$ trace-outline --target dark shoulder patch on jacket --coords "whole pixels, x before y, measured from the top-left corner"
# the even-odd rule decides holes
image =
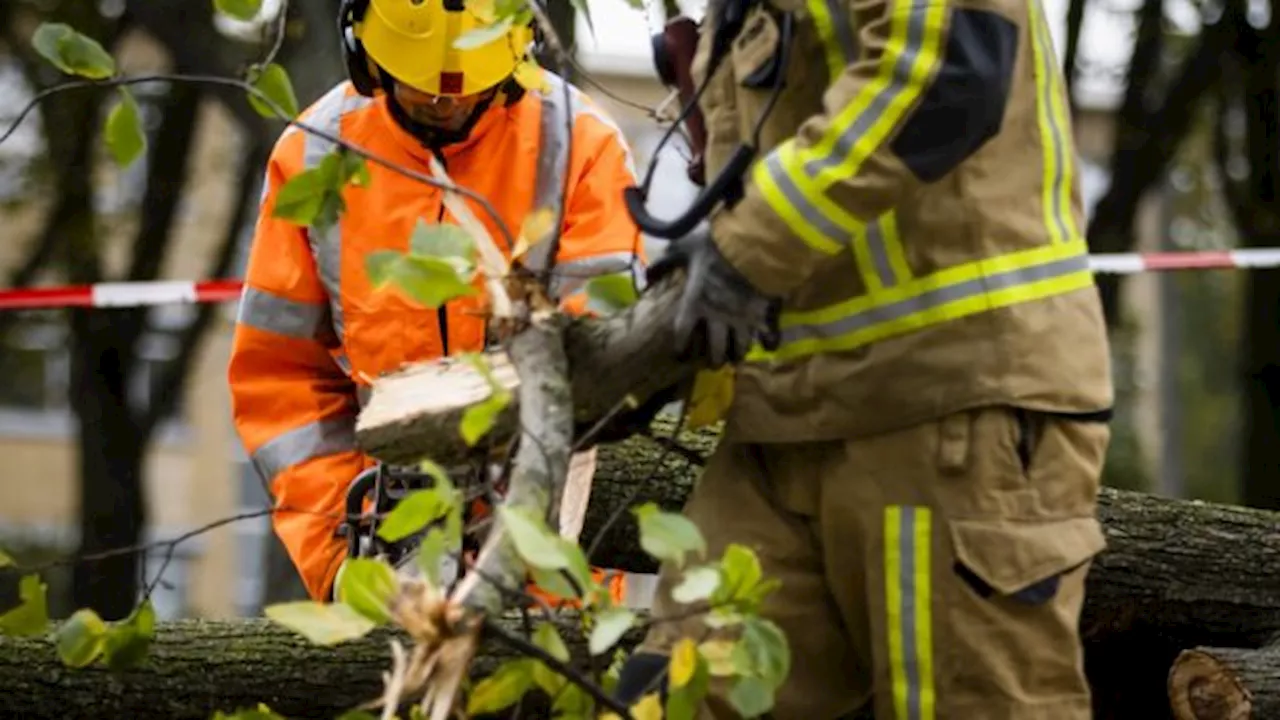
[[[922,182],[936,182],[974,153],[1000,130],[1008,99],[1017,55],[1018,27],[1000,14],[980,10],[955,8],[952,14],[946,45],[935,76],[914,110],[891,144],[891,149]]]

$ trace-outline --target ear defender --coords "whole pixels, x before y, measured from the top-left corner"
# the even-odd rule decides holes
[[[379,83],[369,70],[367,53],[356,34],[356,26],[362,22],[369,5],[369,0],[342,0],[338,15],[338,28],[347,74],[355,89],[363,96],[372,97],[379,88]]]

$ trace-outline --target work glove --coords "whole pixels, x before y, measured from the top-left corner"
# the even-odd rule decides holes
[[[685,361],[700,353],[712,368],[739,362],[744,358],[755,338],[767,349],[776,349],[780,339],[777,323],[781,300],[764,295],[727,261],[706,231],[698,231],[672,242],[664,254],[646,272],[647,283],[652,285],[680,267],[687,271],[674,322],[677,356]]]

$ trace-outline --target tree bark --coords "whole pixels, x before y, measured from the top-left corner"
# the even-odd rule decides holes
[[[334,647],[316,646],[270,621],[257,619],[240,621],[183,621],[160,624],[147,658],[135,668],[117,673],[98,667],[71,669],[62,665],[51,638],[27,639],[0,637],[0,697],[7,716],[27,720],[62,720],[69,717],[119,717],[134,720],[208,720],[217,710],[227,713],[265,703],[278,713],[291,718],[333,718],[382,695],[381,674],[391,668],[390,639],[404,636],[381,629],[363,638]],[[487,675],[504,659],[515,657],[515,651],[500,642],[485,639],[470,673],[474,679]],[[554,622],[580,668],[585,667],[585,650],[576,615],[567,612]],[[508,630],[520,633],[521,619],[509,617],[497,621]],[[640,639],[634,628],[620,645],[630,647]],[[537,714],[527,705],[523,717],[550,716]]]
[[[1280,647],[1272,645],[1257,649],[1200,647],[1180,653],[1169,675],[1169,697],[1175,720],[1241,720],[1280,717]]]

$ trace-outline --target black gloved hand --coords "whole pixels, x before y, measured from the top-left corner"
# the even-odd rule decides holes
[[[687,360],[699,350],[713,368],[742,361],[754,338],[758,337],[767,349],[776,349],[779,341],[777,322],[780,302],[761,293],[723,257],[708,232],[699,231],[672,242],[664,254],[649,269],[646,275],[649,285],[659,281],[677,268],[685,267],[687,275],[674,322],[677,354]]]

